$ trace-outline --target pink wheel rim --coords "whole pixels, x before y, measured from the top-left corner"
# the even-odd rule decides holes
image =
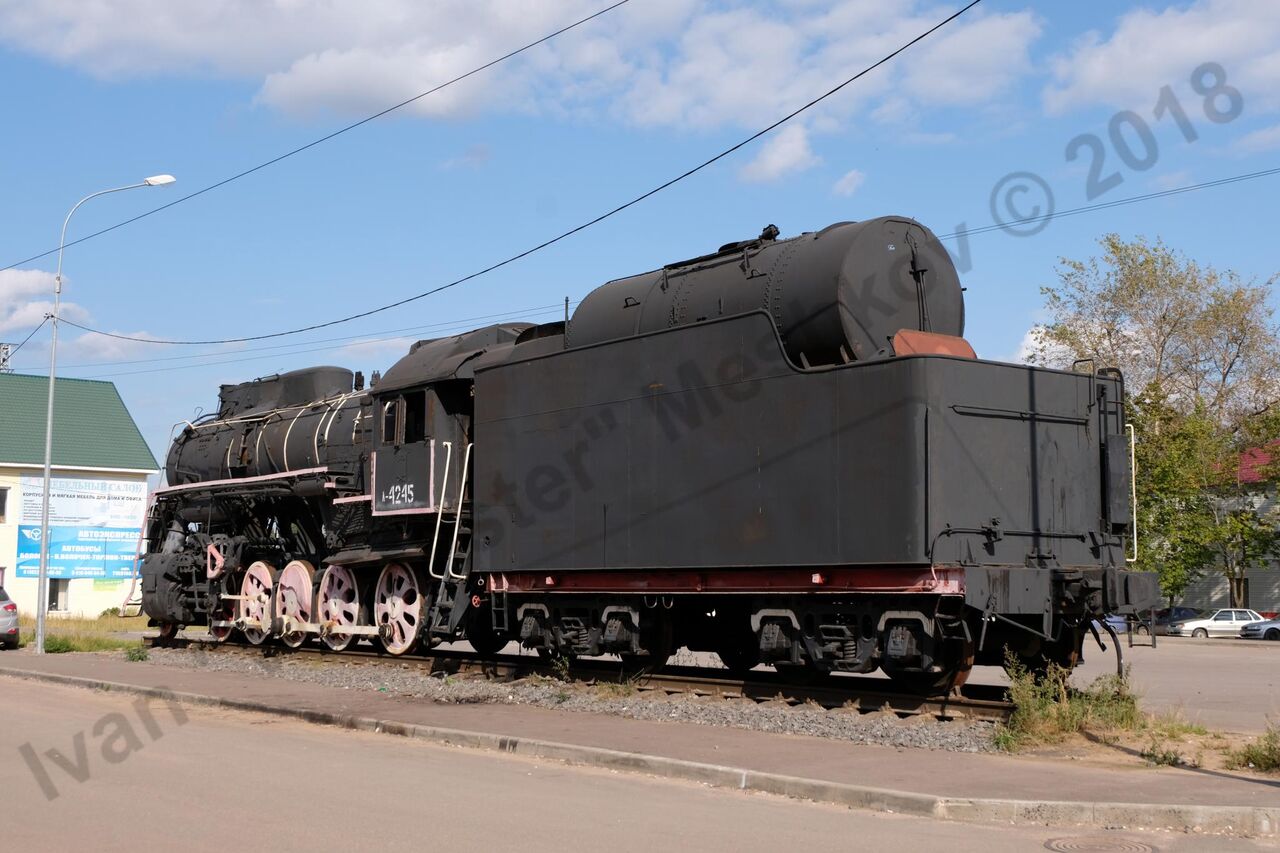
[[[348,569],[341,566],[328,566],[323,573],[317,597],[319,609],[319,622],[328,629],[322,631],[322,637],[326,645],[336,651],[342,651],[352,642],[354,635],[340,630],[345,627],[354,627],[358,624],[359,610],[359,594],[355,575]]]
[[[271,633],[267,630],[255,626],[259,623],[269,624],[272,615],[271,596],[274,591],[277,572],[274,568],[262,561],[256,561],[247,570],[241,586],[240,617],[254,625],[247,625],[243,630],[246,640],[255,645],[261,645]]]
[[[286,618],[296,623],[311,624],[314,609],[313,588],[314,576],[314,569],[308,561],[294,560],[287,564],[279,577],[275,599],[275,615],[282,620],[281,624],[285,625]],[[297,648],[307,640],[307,632],[303,630],[290,631],[282,627],[281,639],[288,647]]]
[[[414,647],[421,629],[422,602],[417,580],[411,570],[399,563],[389,563],[383,570],[378,581],[374,607],[375,623],[380,630],[380,637],[386,652],[395,655],[404,654]]]

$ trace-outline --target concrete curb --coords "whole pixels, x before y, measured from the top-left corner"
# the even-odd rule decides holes
[[[486,750],[613,770],[641,773],[728,788],[786,796],[873,811],[973,823],[996,823],[1019,826],[1079,827],[1101,829],[1155,829],[1216,834],[1226,833],[1270,838],[1280,835],[1280,807],[1007,800],[947,797],[817,780],[588,746],[405,723],[280,706],[248,700],[229,699],[95,679],[0,667],[1,675],[83,688],[130,693],[184,704],[251,712],[356,730],[415,738],[445,745]]]

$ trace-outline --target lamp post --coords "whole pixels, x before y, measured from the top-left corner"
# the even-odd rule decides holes
[[[76,210],[90,199],[103,195],[141,187],[165,186],[174,183],[176,179],[171,175],[163,174],[147,178],[138,183],[96,192],[84,197],[71,208],[62,227],[55,280],[55,298],[53,310],[49,317],[52,324],[50,365],[47,390],[47,406],[43,478],[43,486],[37,612],[36,642],[35,650],[38,655],[45,652],[45,630],[48,598],[49,513],[51,485],[51,460],[54,408],[54,392],[58,322],[62,284],[61,272],[67,227]]]

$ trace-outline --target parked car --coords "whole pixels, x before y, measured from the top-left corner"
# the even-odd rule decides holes
[[[1280,641],[1280,617],[1259,622],[1253,622],[1246,625],[1241,629],[1239,636],[1244,639],[1264,639],[1274,641]]]
[[[1207,617],[1175,623],[1168,626],[1167,633],[1173,636],[1189,636],[1201,638],[1212,636],[1223,636],[1238,637],[1243,627],[1251,623],[1266,621],[1263,617],[1254,611],[1245,609],[1220,609]]]
[[[1117,614],[1107,614],[1104,618],[1105,623],[1111,627],[1117,634],[1125,633],[1128,629],[1128,617]],[[1099,631],[1103,631],[1103,624],[1095,619],[1092,626]]]
[[[9,597],[3,588],[0,588],[0,648],[18,648],[20,639],[19,620],[17,606]]]
[[[1164,635],[1168,633],[1168,628],[1171,624],[1204,618],[1205,612],[1196,608],[1181,606],[1165,608],[1156,611],[1154,618],[1154,628],[1157,635]],[[1150,627],[1143,621],[1139,621],[1135,627],[1135,632],[1145,637],[1151,633]]]

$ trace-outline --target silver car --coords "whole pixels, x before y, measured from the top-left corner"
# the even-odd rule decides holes
[[[1259,622],[1250,623],[1242,628],[1239,636],[1243,639],[1264,639],[1274,641],[1280,641],[1280,618]]]
[[[0,588],[0,648],[18,648],[20,636],[19,625],[19,618],[16,605],[2,588]]]
[[[1239,637],[1242,629],[1249,624],[1264,622],[1264,618],[1253,610],[1243,609],[1220,609],[1207,617],[1181,621],[1170,625],[1166,633],[1171,636],[1190,636],[1198,638],[1205,638],[1211,636],[1222,636]]]

